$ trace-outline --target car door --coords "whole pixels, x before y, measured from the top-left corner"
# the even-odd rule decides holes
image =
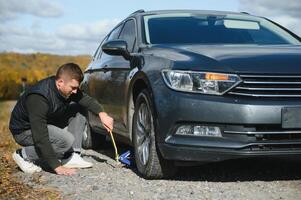
[[[129,66],[129,62],[125,60],[120,56],[111,56],[102,52],[98,63],[92,67],[89,83],[89,88],[94,97],[101,103],[104,109],[108,114],[114,118],[114,132],[125,135],[126,130],[125,124],[122,119],[120,118],[122,110],[121,105],[123,103],[124,93],[124,87],[123,89],[124,82],[130,69]],[[109,36],[107,41],[113,40],[117,40],[123,26],[123,23],[113,30]],[[100,123],[99,119],[95,118],[95,119],[90,120],[91,125],[95,127],[100,127]]]
[[[100,59],[102,54],[102,44],[108,40],[108,36],[106,36],[102,41],[98,47],[93,57],[87,68],[84,72],[84,78],[81,84],[81,89],[90,96],[98,100],[97,95],[98,88],[96,87],[99,83],[100,82],[95,82],[95,78],[97,73],[99,73],[98,69],[102,68],[101,67]],[[100,120],[98,116],[93,114],[92,112],[89,112],[89,122],[92,127],[100,127]]]
[[[108,83],[112,88],[112,92],[115,94],[110,95],[112,104],[111,103],[112,108],[111,110],[115,120],[116,125],[116,129],[118,129],[119,133],[125,136],[129,135],[128,134],[127,123],[127,118],[126,111],[127,113],[126,87],[126,81],[129,74],[131,70],[130,66],[130,62],[121,56],[111,56],[109,60],[106,63],[106,69],[110,76],[110,80]],[[137,49],[135,48],[136,36],[136,25],[134,19],[130,19],[125,21],[124,25],[118,38],[127,42],[127,47],[129,52],[133,52]]]
[[[111,114],[116,122],[114,127],[117,132],[122,135],[127,136],[128,134],[126,123],[127,122],[126,111],[127,113],[126,96],[126,80],[128,76],[131,69],[130,66],[130,61],[126,60],[121,56],[109,56],[105,53],[102,55],[106,55],[108,59],[104,60],[105,70],[108,78],[106,83],[108,88],[110,88],[109,94],[105,97],[107,102],[110,102],[108,106],[107,106],[109,114]],[[134,19],[126,20],[118,38],[127,42],[128,46],[128,51],[131,52],[135,51],[134,49],[136,38],[136,25]]]
[[[95,88],[93,83],[89,81],[93,74],[93,69],[97,68],[97,66],[100,66],[100,57],[102,53],[102,51],[101,47],[103,43],[107,41],[108,37],[107,35],[102,41],[100,45],[98,47],[92,58],[92,59],[88,66],[84,72],[84,78],[81,84],[81,89],[88,94],[93,97],[95,97]]]

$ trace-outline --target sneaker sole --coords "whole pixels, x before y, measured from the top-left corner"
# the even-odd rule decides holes
[[[25,173],[30,173],[31,174],[36,172],[40,172],[41,170],[42,169],[32,170],[27,170],[20,166],[22,166],[22,163],[20,163],[18,158],[16,157],[19,156],[16,152],[14,152],[12,157],[15,162],[21,170]]]

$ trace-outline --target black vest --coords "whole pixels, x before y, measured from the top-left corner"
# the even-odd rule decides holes
[[[18,134],[22,132],[31,128],[29,121],[28,112],[26,106],[26,99],[28,95],[33,94],[37,94],[41,95],[47,99],[48,101],[49,108],[47,116],[47,124],[54,124],[59,118],[63,116],[67,108],[71,101],[70,99],[65,99],[59,92],[55,84],[55,77],[53,76],[48,78],[47,78],[40,81],[23,94],[18,101],[12,112],[9,127],[10,131],[14,134]]]

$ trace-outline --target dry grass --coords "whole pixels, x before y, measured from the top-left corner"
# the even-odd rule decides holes
[[[4,101],[0,103],[0,178],[0,199],[33,199],[62,199],[59,193],[53,189],[48,188],[40,189],[35,189],[23,183],[19,179],[14,176],[18,169],[11,156],[13,151],[17,149],[18,145],[14,141],[9,131],[8,126],[9,118],[11,110],[16,102],[13,101]],[[39,175],[34,175],[31,180],[36,183],[40,183]]]

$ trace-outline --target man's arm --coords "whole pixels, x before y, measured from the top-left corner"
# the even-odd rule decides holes
[[[114,120],[105,112],[104,112],[102,107],[99,102],[95,99],[91,97],[85,93],[80,91],[78,91],[77,95],[76,93],[76,98],[75,98],[78,103],[89,110],[90,111],[99,116],[100,119],[102,123],[107,130],[108,131],[113,130],[113,126]]]
[[[78,91],[78,93],[76,95],[76,101],[81,105],[86,108],[90,111],[97,115],[101,112],[103,112],[103,109],[100,103],[95,99],[91,97],[85,93],[80,91]]]
[[[31,129],[34,145],[39,156],[48,163],[51,168],[54,169],[59,166],[61,165],[57,158],[52,146],[49,140],[49,135],[47,127],[47,115],[49,108],[49,106],[46,98],[38,94],[32,94],[27,97],[26,104],[27,110],[29,114],[29,120],[31,127]]]

